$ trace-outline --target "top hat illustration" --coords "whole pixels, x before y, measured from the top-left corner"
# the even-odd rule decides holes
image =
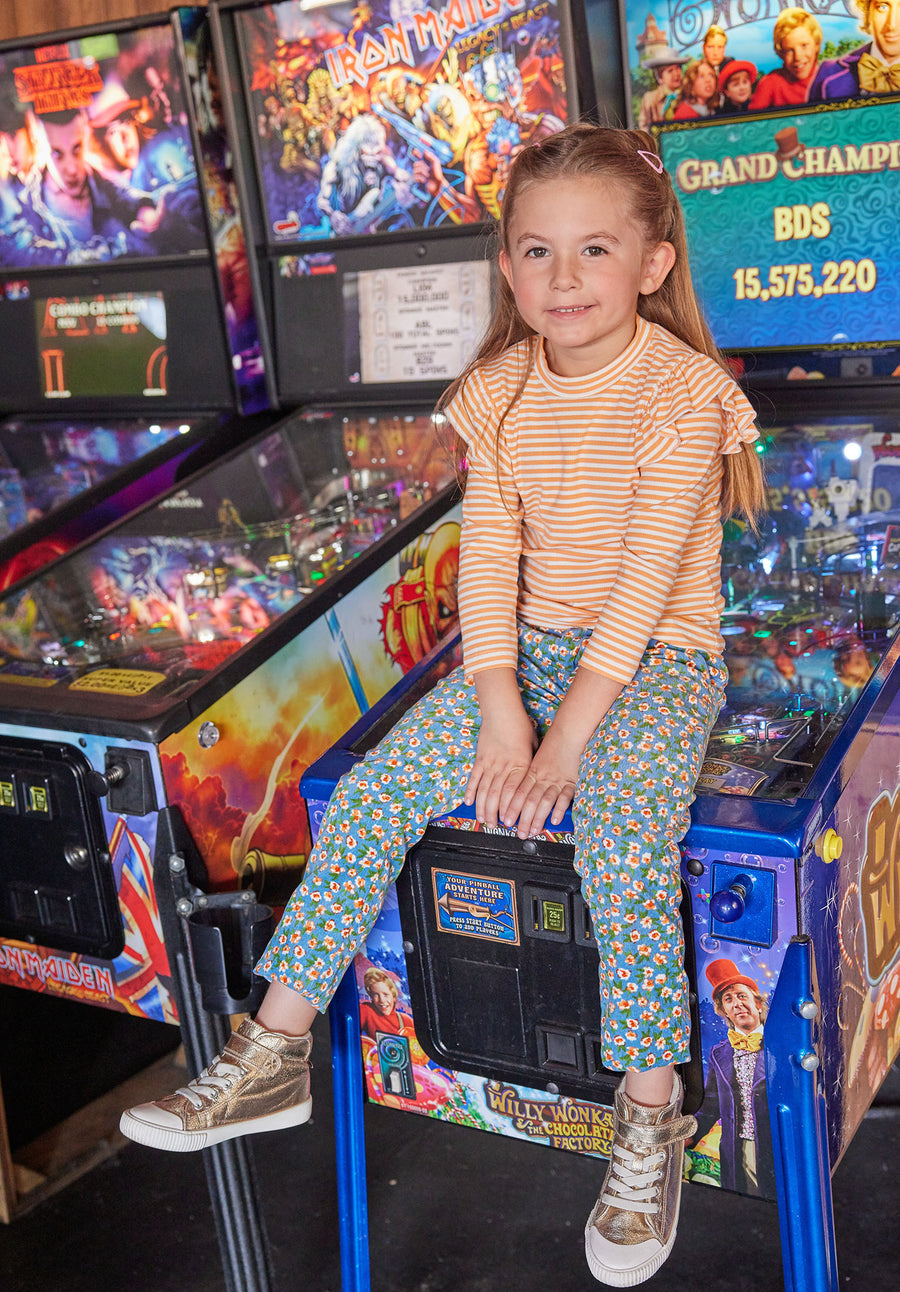
[[[758,982],[742,973],[731,959],[721,958],[710,962],[706,967],[705,973],[712,987],[713,998],[728,987],[736,985],[745,985],[755,992],[759,992]]]
[[[789,126],[781,129],[775,133],[774,137],[777,147],[776,161],[781,162],[794,158],[805,151],[805,145],[799,140],[797,127]]]

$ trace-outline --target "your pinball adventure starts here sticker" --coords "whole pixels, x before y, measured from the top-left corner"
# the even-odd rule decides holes
[[[513,881],[452,871],[434,870],[432,874],[437,925],[440,931],[517,945],[520,941],[515,898],[515,887]]]

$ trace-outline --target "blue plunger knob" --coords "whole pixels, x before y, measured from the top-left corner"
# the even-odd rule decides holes
[[[710,912],[719,923],[732,923],[740,919],[744,912],[753,884],[752,876],[741,874],[734,878],[728,887],[713,894],[710,899]]]

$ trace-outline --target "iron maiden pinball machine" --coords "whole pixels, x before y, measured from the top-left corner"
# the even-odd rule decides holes
[[[254,430],[252,419],[272,402],[239,210],[232,202],[224,237],[222,211],[233,183],[203,105],[196,47],[203,20],[200,11],[185,9],[169,16],[45,36],[37,43],[0,46],[0,430],[0,586],[6,587],[166,487]]]
[[[496,211],[511,147],[561,127],[570,113],[568,28],[553,4],[433,7],[396,20],[383,10],[289,3],[210,8],[209,38],[185,40],[198,69],[201,113],[221,120],[228,138],[251,142],[231,158],[236,200],[248,212],[265,316],[271,329],[275,396],[296,411],[17,586],[0,608],[0,795],[0,836],[10,840],[0,894],[0,981],[180,1023],[191,1068],[198,1072],[225,1041],[221,1015],[251,1006],[253,963],[265,940],[269,917],[297,882],[309,850],[308,825],[298,786],[300,773],[454,626],[459,523],[452,457],[438,444],[431,412],[442,387],[464,366],[488,317],[491,294],[484,227]],[[247,1145],[234,1140],[205,1154],[228,1286],[243,1290],[268,1287],[270,1271]]]
[[[659,145],[684,207],[697,287],[715,332],[758,407],[769,508],[757,531],[733,518],[722,527],[723,633],[729,676],[726,702],[711,738],[681,855],[686,967],[692,990],[692,1056],[683,1071],[687,1109],[699,1120],[684,1172],[691,1182],[778,1201],[786,1288],[838,1288],[829,1179],[900,1050],[900,924],[897,917],[900,691],[900,414],[900,297],[893,246],[893,212],[899,197],[900,102],[874,98],[866,103],[661,128]],[[428,827],[332,1006],[345,1032],[336,1058],[348,1106],[354,1109],[337,1158],[352,1213],[342,1233],[350,1287],[369,1287],[364,1184],[364,1140],[354,1078],[361,1052],[369,1101],[549,1146],[604,1156],[609,1153],[612,1094],[621,1074],[605,1070],[600,1053],[596,939],[572,864],[572,821],[524,842],[504,828],[484,830],[464,806]],[[317,824],[338,777],[385,733],[429,682],[427,664],[373,710],[304,777],[301,787]],[[378,1025],[385,974],[395,1002]],[[439,676],[455,643],[444,644]],[[642,932],[622,929],[640,948]]]

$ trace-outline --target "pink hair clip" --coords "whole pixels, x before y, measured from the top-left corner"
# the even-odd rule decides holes
[[[664,167],[662,160],[656,153],[644,150],[637,150],[637,154],[642,158],[660,175],[663,173]]]

